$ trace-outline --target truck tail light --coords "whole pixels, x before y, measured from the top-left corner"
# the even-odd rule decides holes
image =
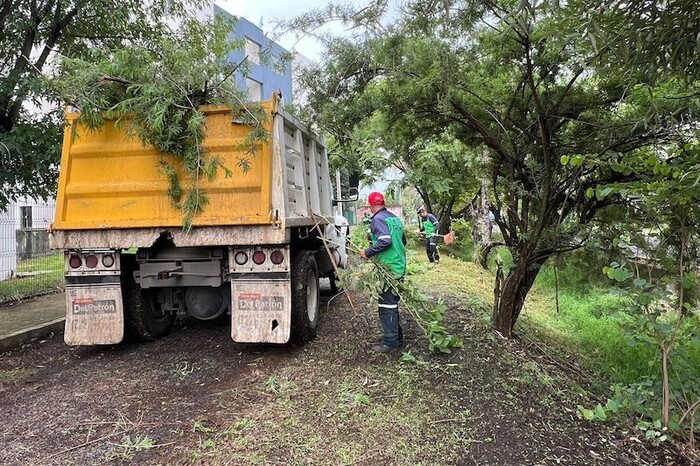
[[[284,259],[284,255],[280,250],[276,250],[271,253],[270,258],[273,264],[278,265],[282,263]]]
[[[102,265],[108,268],[113,266],[115,262],[114,257],[111,255],[106,255],[102,257]]]
[[[254,263],[258,265],[260,265],[264,263],[266,258],[266,254],[262,251],[255,251],[253,254],[252,258]]]
[[[98,263],[98,259],[96,255],[88,255],[85,259],[85,265],[89,268],[94,268],[96,267]]]
[[[71,255],[71,256],[69,260],[69,264],[71,268],[78,268],[82,265],[82,261],[79,255]]]
[[[245,252],[241,251],[240,251],[235,254],[234,259],[237,265],[244,265],[248,260],[248,256]]]

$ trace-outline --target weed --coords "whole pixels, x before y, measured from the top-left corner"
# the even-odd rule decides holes
[[[120,444],[110,443],[116,448],[110,453],[111,459],[131,460],[135,454],[140,451],[150,449],[156,446],[151,438],[146,435],[132,438],[131,436],[126,435]]]
[[[405,352],[403,352],[399,360],[405,363],[416,364],[418,363],[418,359],[409,351]]]
[[[14,368],[16,369],[4,370],[0,370],[0,383],[7,382],[20,379],[28,375],[30,372],[29,370],[22,368]]]
[[[646,422],[642,421],[637,424],[637,428],[644,432],[645,432],[645,438],[653,443],[657,445],[670,439],[667,433],[669,428],[662,427],[661,421],[657,420],[652,422]]]
[[[236,435],[242,431],[251,428],[255,425],[254,421],[250,419],[245,418],[237,421],[231,426],[229,428],[222,432],[222,435],[228,436],[232,435]]]
[[[207,439],[200,439],[200,440],[198,445],[199,449],[204,450],[212,449],[216,447],[216,443],[214,440],[210,438],[205,438]]]
[[[182,361],[177,363],[175,370],[175,374],[179,376],[180,378],[184,378],[194,372],[195,368],[193,364],[192,366],[188,361]]]
[[[292,391],[296,388],[295,384],[289,380],[279,381],[277,375],[271,375],[266,381],[264,385],[267,391],[276,395],[280,395]]]
[[[192,432],[196,433],[211,434],[214,430],[206,425],[203,420],[197,420],[193,425],[193,427]]]

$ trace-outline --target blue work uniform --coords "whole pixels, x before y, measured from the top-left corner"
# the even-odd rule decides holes
[[[373,245],[364,251],[367,258],[376,256],[377,260],[388,266],[398,280],[402,280],[406,270],[406,258],[405,249],[406,241],[403,224],[399,218],[384,207],[373,215],[370,227]],[[378,308],[380,321],[383,329],[382,344],[391,347],[398,347],[404,338],[400,322],[398,309],[399,297],[397,293],[391,286],[382,291],[379,297]]]

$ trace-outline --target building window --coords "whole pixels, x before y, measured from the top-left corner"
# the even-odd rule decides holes
[[[262,101],[262,83],[261,83],[250,78],[246,78],[246,86],[249,98],[252,101]]]
[[[260,56],[261,46],[257,43],[246,37],[245,40],[245,54],[248,58],[251,63],[260,64]]]

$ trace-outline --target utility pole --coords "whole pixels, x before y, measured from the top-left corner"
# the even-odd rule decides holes
[[[337,169],[336,170],[336,199],[339,201],[342,199],[341,178],[341,176],[339,168]],[[336,205],[337,209],[337,214],[341,216],[343,215],[342,204],[341,202],[337,202]]]

